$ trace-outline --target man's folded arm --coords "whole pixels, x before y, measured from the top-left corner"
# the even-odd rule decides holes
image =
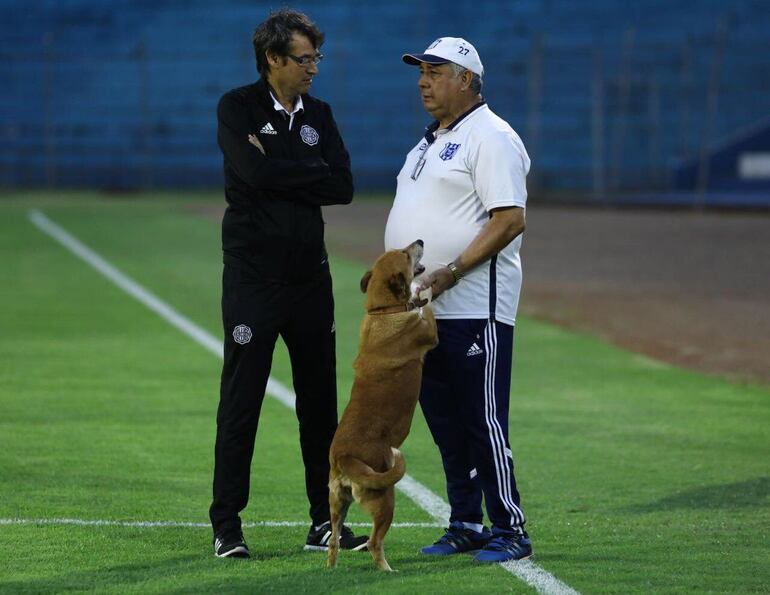
[[[321,149],[324,161],[329,165],[331,175],[293,194],[299,199],[306,203],[323,206],[341,204],[349,204],[352,200],[354,191],[349,154],[340,135],[329,106],[325,104],[325,119],[329,123],[324,132]]]
[[[248,135],[255,132],[253,122],[248,113],[248,108],[231,95],[224,95],[219,103],[217,112],[218,118],[218,143],[228,162],[243,181],[253,188],[261,190],[287,190],[313,186],[333,176],[333,169],[321,158],[297,160],[277,159],[267,157],[255,146],[249,142]]]

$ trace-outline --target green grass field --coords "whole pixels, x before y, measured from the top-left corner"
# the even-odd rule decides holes
[[[220,360],[121,290],[29,223],[28,210],[37,208],[128,275],[215,336],[221,337],[219,303],[221,259],[218,224],[195,210],[218,195],[185,198],[166,195],[111,199],[88,193],[9,195],[0,199],[0,590],[7,593],[72,591],[127,592],[533,592],[531,588],[501,568],[475,565],[468,556],[438,560],[421,558],[416,550],[438,537],[440,528],[392,528],[385,543],[388,560],[399,573],[376,573],[367,554],[343,553],[336,571],[324,569],[324,555],[301,551],[307,526],[253,527],[244,531],[256,558],[250,561],[218,560],[212,554],[208,527],[77,526],[37,522],[55,519],[206,522],[209,501]],[[538,565],[580,593],[767,592],[770,588],[770,432],[770,391],[765,387],[737,384],[680,370],[534,320],[521,318],[517,326],[512,402],[511,441]],[[255,451],[251,500],[243,521],[307,521],[307,509],[294,413],[276,400],[266,399]],[[357,287],[365,265],[336,258],[332,260],[337,308],[339,403],[344,408],[350,387],[363,301]],[[443,497],[441,463],[419,412],[404,448],[410,475]],[[432,517],[399,493],[395,522],[430,523]],[[290,367],[281,348],[273,365],[273,376],[290,386]],[[362,522],[368,519],[354,506],[349,521]]]

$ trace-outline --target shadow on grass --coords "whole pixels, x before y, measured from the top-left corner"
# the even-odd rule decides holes
[[[735,509],[761,507],[770,505],[770,477],[762,477],[754,479],[735,483],[700,487],[678,492],[657,501],[633,506],[626,508],[630,512],[643,513],[675,509]]]
[[[263,553],[250,560],[223,560],[214,558],[206,552],[205,556],[198,553],[159,559],[146,559],[88,569],[58,568],[44,576],[25,579],[0,580],[0,592],[17,593],[57,593],[67,591],[90,591],[188,593],[281,593],[376,592],[381,589],[398,592],[413,592],[425,589],[425,575],[431,575],[442,585],[441,590],[465,577],[471,568],[482,577],[489,571],[465,560],[453,560],[454,564],[433,564],[415,554],[390,557],[391,565],[402,572],[385,573],[375,569],[368,553],[350,553],[341,560],[337,569],[326,569],[325,555],[291,554],[276,552],[271,555]]]
[[[23,579],[0,582],[0,591],[11,593],[55,593],[66,591],[101,590],[123,586],[127,588],[154,579],[161,579],[165,577],[182,576],[200,560],[198,556],[191,555],[182,557],[168,558],[155,562],[141,561],[131,564],[124,564],[95,569],[71,571],[33,579]]]
[[[379,572],[369,565],[350,568],[345,571],[327,570],[320,560],[318,567],[304,568],[295,562],[300,558],[289,556],[263,556],[250,560],[221,560],[193,555],[153,561],[146,560],[94,569],[65,571],[38,578],[0,581],[0,593],[49,593],[115,590],[173,593],[256,593],[269,592],[292,593],[308,591],[321,593],[347,586],[359,589],[378,584],[390,577],[399,575]]]

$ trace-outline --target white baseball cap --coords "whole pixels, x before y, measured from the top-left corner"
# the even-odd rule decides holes
[[[434,64],[443,64],[449,62],[457,64],[478,75],[483,76],[484,69],[478,53],[473,45],[462,38],[450,37],[441,37],[436,40],[421,54],[403,54],[402,59],[406,64],[417,65],[421,63]]]

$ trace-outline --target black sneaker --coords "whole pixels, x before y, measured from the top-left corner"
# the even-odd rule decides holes
[[[314,526],[310,528],[304,550],[309,551],[328,551],[328,543],[332,533],[330,521],[321,524],[317,530]],[[344,550],[359,551],[367,551],[368,536],[355,536],[350,528],[343,524],[341,531],[340,540],[340,548]]]
[[[457,521],[453,521],[445,531],[444,535],[432,545],[423,547],[420,551],[423,554],[445,556],[459,553],[474,552],[480,550],[492,539],[492,534],[487,527],[483,527],[482,532],[477,532],[464,526],[462,522]]]
[[[223,531],[215,536],[214,541],[214,550],[216,556],[222,558],[226,557],[239,558],[250,558],[250,553],[247,545],[244,540],[242,533],[239,529],[232,529]]]

